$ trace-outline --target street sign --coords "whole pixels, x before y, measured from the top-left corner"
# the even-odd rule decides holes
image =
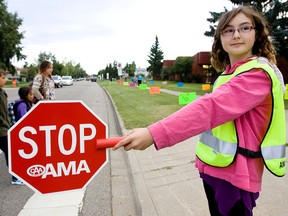
[[[88,107],[81,101],[41,101],[34,106],[27,114],[8,130],[9,154],[9,172],[13,175],[23,180],[31,188],[35,191],[45,194],[81,189],[85,187],[97,174],[104,166],[108,161],[108,151],[105,149],[97,149],[96,146],[97,139],[103,139],[107,138],[107,125]]]

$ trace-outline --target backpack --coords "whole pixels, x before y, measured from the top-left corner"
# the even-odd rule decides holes
[[[20,103],[25,102],[21,100],[22,101],[13,101],[9,103],[8,103],[7,107],[8,109],[8,113],[10,120],[10,126],[13,126],[19,119],[19,117],[17,115],[18,107]]]

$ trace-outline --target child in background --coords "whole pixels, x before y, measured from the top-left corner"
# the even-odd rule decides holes
[[[211,216],[251,216],[261,189],[264,166],[276,176],[284,176],[286,169],[285,149],[286,137],[286,125],[283,95],[285,88],[282,75],[276,66],[275,49],[269,37],[268,23],[261,13],[248,6],[241,6],[223,14],[215,32],[211,55],[211,63],[216,70],[223,71],[214,84],[213,92],[202,97],[184,107],[175,113],[145,128],[136,129],[116,145],[112,150],[116,150],[122,146],[127,151],[132,149],[143,150],[153,144],[157,150],[174,145],[191,137],[201,134],[196,150],[196,160],[195,164],[203,181],[204,188],[208,202]]]
[[[7,80],[5,71],[0,69],[0,148],[3,152],[5,157],[7,167],[8,165],[8,140],[7,133],[10,127],[10,120],[8,112],[7,104],[8,102],[7,98],[8,98],[6,91],[2,88],[4,87]],[[17,177],[12,176],[12,180],[11,183],[17,185],[24,185],[24,184],[21,180],[16,178]]]
[[[14,102],[17,104],[17,108],[15,113],[16,121],[17,121],[22,117],[32,108],[34,96],[32,89],[33,88],[27,87],[20,87],[18,91],[18,96],[19,94],[20,99],[18,99]]]

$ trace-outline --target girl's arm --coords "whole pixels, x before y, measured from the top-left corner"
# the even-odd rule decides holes
[[[164,119],[148,127],[149,130],[154,140],[157,149],[168,147],[204,132],[222,124],[236,119],[245,113],[251,110],[265,100],[269,96],[271,88],[271,82],[267,74],[263,71],[259,69],[244,73],[233,78],[215,90],[210,94],[206,95],[187,105],[180,110]]]
[[[35,97],[39,100],[43,100],[44,98],[44,97],[39,90],[43,82],[42,78],[43,79],[44,78],[41,74],[37,74],[34,79],[33,82],[32,90]]]
[[[136,129],[124,138],[123,140],[116,144],[113,150],[116,150],[122,146],[127,150],[134,149],[141,150],[145,149],[154,143],[157,150],[158,149],[168,147],[204,132],[226,122],[233,120],[257,106],[269,95],[271,87],[271,83],[266,73],[258,70],[254,70],[240,75],[232,79],[218,88],[210,94],[206,95],[187,105],[173,114],[145,128]]]

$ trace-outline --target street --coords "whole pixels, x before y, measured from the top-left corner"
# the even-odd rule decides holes
[[[112,113],[110,101],[107,96],[103,96],[99,97],[100,94],[106,94],[97,83],[88,81],[75,81],[73,86],[65,86],[62,88],[56,88],[56,100],[81,100],[91,109],[108,125],[109,131],[108,137],[119,136],[119,130],[115,121],[115,114]],[[111,167],[109,162],[90,183],[86,189],[81,208],[79,215],[83,216],[96,215],[106,216],[117,215],[112,213],[113,209],[112,204],[113,199],[117,198],[117,194],[113,195],[112,189],[113,179],[111,176]],[[0,208],[0,216],[17,216],[21,211],[29,199],[33,196],[34,192],[26,186],[19,186],[10,184],[11,177],[6,166],[3,152],[0,155],[0,201],[1,199]],[[18,96],[18,88],[8,88],[10,89],[5,89],[8,95],[8,101],[15,100]],[[130,207],[124,206],[128,211],[133,212]],[[43,112],[43,118],[49,118],[49,116],[45,116]],[[131,192],[131,196],[133,199],[133,193]],[[133,204],[133,201],[128,203]]]

